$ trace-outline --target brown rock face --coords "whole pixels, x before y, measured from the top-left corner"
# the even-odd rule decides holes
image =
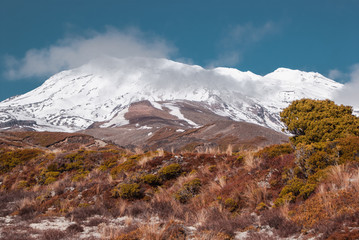
[[[98,144],[102,141],[111,142],[124,147],[133,148],[137,147],[150,150],[161,148],[169,151],[194,150],[202,151],[209,148],[222,149],[226,149],[230,144],[234,149],[245,148],[255,148],[275,144],[283,143],[288,141],[288,136],[265,127],[259,125],[243,122],[238,122],[216,114],[207,109],[204,103],[184,101],[174,102],[160,102],[162,107],[155,108],[149,101],[141,101],[131,105],[124,116],[129,123],[125,125],[117,127],[115,125],[105,128],[100,126],[104,123],[99,122],[94,124],[89,128],[78,133],[64,133],[23,131],[27,129],[12,129],[14,131],[0,132],[0,146],[6,146],[19,147],[23,146],[28,147],[41,147],[51,149],[74,149]]]
[[[171,114],[171,110],[165,107],[158,109],[153,106],[147,101],[142,101],[131,105],[125,117],[129,122],[129,124],[118,127],[107,128],[93,127],[82,132],[104,140],[108,140],[125,147],[137,147],[149,149],[163,148],[167,150],[191,150],[207,148],[227,148],[229,144],[237,148],[254,148],[261,147],[272,144],[278,144],[288,141],[288,136],[270,129],[254,124],[234,121],[216,114],[208,110],[197,103],[183,101],[177,104],[183,117],[188,120],[180,119],[176,116]],[[194,122],[200,126],[195,128],[189,124],[189,121]]]

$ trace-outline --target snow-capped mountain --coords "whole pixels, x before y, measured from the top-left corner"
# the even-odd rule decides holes
[[[65,131],[70,132],[82,130],[87,128],[95,123],[102,128],[126,125],[129,121],[126,115],[131,104],[145,100],[149,101],[154,108],[166,112],[191,127],[200,127],[204,121],[183,114],[183,103],[199,106],[217,115],[239,121],[254,123],[274,129],[279,130],[283,127],[279,119],[279,112],[293,100],[303,98],[330,99],[335,91],[343,85],[316,73],[280,68],[273,72],[264,76],[257,75],[249,71],[244,72],[231,68],[223,68],[205,69],[199,66],[180,63],[165,59],[141,58],[116,59],[102,57],[78,68],[61,72],[48,79],[39,87],[25,94],[7,99],[0,103],[0,128],[6,129],[14,125],[27,126],[33,129],[43,131]]]

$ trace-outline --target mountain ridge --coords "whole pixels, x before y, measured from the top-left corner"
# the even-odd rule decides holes
[[[39,87],[25,94],[6,99],[0,103],[0,119],[1,123],[21,121],[18,128],[28,127],[38,131],[59,131],[72,132],[84,130],[96,123],[103,123],[98,127],[119,127],[130,123],[125,116],[131,104],[142,101],[149,101],[153,107],[182,121],[188,127],[200,127],[198,119],[192,119],[184,115],[181,102],[191,102],[195,105],[199,105],[217,115],[233,120],[253,123],[279,131],[283,127],[279,117],[279,112],[293,100],[306,97],[320,99],[331,98],[333,93],[342,87],[341,84],[327,78],[318,73],[280,68],[264,76],[257,75],[249,71],[243,72],[233,68],[223,68],[205,69],[197,65],[189,65],[165,59],[143,58],[129,58],[125,59],[101,58],[75,69],[63,71],[52,76]],[[31,126],[21,125],[27,121],[31,122]]]

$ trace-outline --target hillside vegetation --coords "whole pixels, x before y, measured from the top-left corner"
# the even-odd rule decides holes
[[[290,143],[269,146],[258,150],[233,150],[229,144],[227,150],[211,149],[201,152],[166,152],[162,150],[144,152],[139,149],[132,151],[109,144],[103,146],[74,143],[78,148],[65,148],[33,147],[1,147],[0,152],[0,239],[211,239],[277,239],[290,237],[304,239],[359,239],[359,119],[352,115],[351,108],[336,105],[332,102],[303,99],[292,103],[280,116],[293,136]],[[36,141],[43,142],[37,136]]]

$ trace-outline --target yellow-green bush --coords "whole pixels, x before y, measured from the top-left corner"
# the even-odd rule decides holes
[[[56,181],[57,181],[58,177],[60,174],[60,172],[56,171],[48,171],[44,169],[43,169],[39,175],[36,179],[38,184],[43,184],[47,185]]]
[[[335,162],[333,158],[327,153],[323,151],[316,151],[307,159],[306,160],[306,169],[309,174],[312,174],[331,165],[333,165]]]
[[[28,182],[24,180],[22,180],[18,182],[16,187],[19,189],[23,189],[28,187]]]
[[[11,171],[12,169],[18,165],[30,160],[38,156],[42,153],[44,153],[40,150],[36,149],[23,149],[19,150],[0,150],[0,173],[3,172],[3,173]]]
[[[349,137],[338,139],[333,142],[332,146],[334,155],[339,157],[338,164],[343,164],[349,162],[359,162],[359,137],[355,137],[349,136]]]
[[[112,190],[112,196],[116,198],[119,197],[123,199],[131,200],[138,199],[143,197],[143,193],[142,192],[139,184],[137,183],[133,183],[131,184],[121,184],[116,187]]]
[[[239,207],[239,205],[237,201],[232,198],[227,198],[224,202],[224,204],[225,208],[229,210],[231,212],[232,212],[236,211]]]
[[[338,154],[334,153],[332,148],[332,142],[317,144],[306,145],[302,144],[298,144],[296,148],[296,164],[298,169],[295,171],[302,173],[307,177],[309,177],[317,172],[326,168],[329,166],[334,165],[338,162]]]
[[[157,176],[153,174],[149,174],[145,175],[141,178],[143,182],[152,186],[157,186],[161,184],[161,179]]]
[[[84,156],[83,155],[84,151],[80,150],[77,152],[68,154],[64,157],[65,159],[71,161],[69,162],[74,162],[82,160],[84,160]]]
[[[277,201],[282,202],[283,202],[282,200],[288,201],[290,202],[295,201],[296,197],[300,194],[300,190],[305,184],[303,180],[301,179],[295,178],[293,179],[288,181],[288,185],[284,186],[279,195],[279,199],[280,198],[282,199]]]
[[[65,168],[64,171],[68,171],[82,169],[84,166],[83,160],[76,160],[76,161],[68,163],[65,164]]]
[[[50,184],[57,181],[58,180],[54,177],[50,177],[46,178],[46,179],[44,183],[46,185]]]
[[[175,178],[181,174],[182,170],[182,169],[181,165],[177,163],[174,163],[167,166],[162,167],[159,171],[158,173],[161,178],[165,180],[169,180],[170,179]]]
[[[289,180],[286,186],[284,186],[279,195],[279,197],[276,201],[276,205],[280,205],[285,202],[291,202],[295,201],[297,197],[303,197],[301,198],[306,199],[315,191],[317,184],[317,183],[314,179],[306,182],[305,180],[296,177],[290,180]]]
[[[192,180],[185,183],[181,189],[176,192],[174,196],[176,200],[177,200],[182,203],[187,203],[189,199],[193,197],[198,194],[199,194],[202,183],[200,179],[196,178]]]
[[[117,166],[113,168],[112,167],[111,174],[114,178],[115,177],[119,174],[123,172],[129,171],[129,170],[137,165],[137,161],[134,159],[129,159],[125,161]]]
[[[302,198],[306,199],[315,191],[317,184],[312,184],[308,183],[306,184],[300,188],[300,192],[299,196],[304,197]]]
[[[216,165],[212,165],[208,167],[209,172],[215,172],[217,170],[217,166]]]
[[[55,171],[53,172],[46,172],[45,175],[46,178],[52,177],[57,178],[60,174],[60,172]]]
[[[286,143],[288,144],[281,144],[273,145],[266,147],[255,154],[255,156],[260,158],[269,159],[285,154],[289,154],[294,152],[294,150],[290,143]]]
[[[99,169],[102,171],[105,171],[114,167],[117,163],[117,159],[115,158],[111,158],[106,160],[100,165]]]
[[[268,206],[263,202],[261,202],[261,204],[260,202],[256,208],[256,210],[260,211],[268,209]]]
[[[77,182],[85,179],[89,173],[89,171],[80,171],[72,177],[72,181]]]
[[[352,107],[349,106],[337,105],[332,101],[328,100],[321,100],[303,99],[294,101],[280,113],[281,119],[286,124],[286,129],[294,135],[290,140],[296,145],[300,143],[307,144],[332,141],[339,138],[347,137],[348,135],[359,136],[359,118],[353,115],[352,114]]]
[[[56,163],[52,163],[48,165],[47,170],[49,172],[54,172],[58,171],[58,168]]]

